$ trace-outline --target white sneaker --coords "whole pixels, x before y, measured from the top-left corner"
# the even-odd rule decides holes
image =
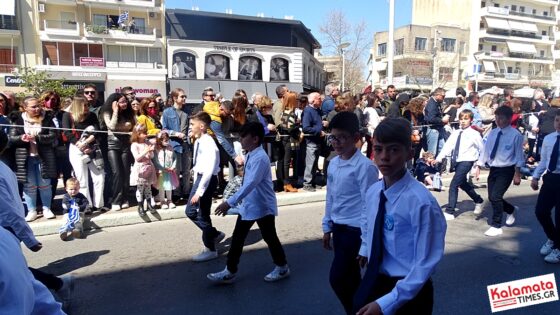
[[[173,202],[169,202],[169,204],[168,205],[170,209],[172,209],[176,208],[176,206]]]
[[[545,256],[549,255],[552,251],[553,250],[554,242],[553,241],[549,239],[548,241],[543,244],[540,250],[540,254],[544,256]]]
[[[507,214],[506,219],[506,225],[513,225],[515,222],[515,213],[520,209],[516,206],[514,206],[514,210],[511,214]]]
[[[150,203],[152,207],[156,207],[156,202],[154,198],[151,198],[150,201]]]
[[[475,207],[473,211],[474,214],[477,215],[481,214],[483,209],[483,203],[475,203]]]
[[[487,236],[493,237],[496,236],[503,234],[503,232],[502,228],[500,228],[490,227],[484,234]]]
[[[56,217],[55,214],[51,211],[52,210],[46,207],[43,207],[43,216],[47,219],[54,219]]]
[[[201,252],[193,257],[193,261],[198,262],[202,262],[207,261],[218,258],[218,254],[217,251],[212,251],[205,247]]]
[[[130,207],[128,202],[125,202],[125,203],[121,205],[121,209],[126,209]]]
[[[120,211],[121,209],[120,205],[114,204],[111,205],[111,210],[114,211]]]
[[[26,222],[31,222],[37,219],[37,211],[35,210],[31,210],[33,211],[29,211],[25,218]]]
[[[235,273],[231,273],[226,267],[225,269],[219,272],[207,274],[207,278],[213,282],[220,283],[228,284],[233,282],[235,279],[236,275]]]
[[[168,209],[169,207],[166,203],[162,203],[161,205],[161,209]]]
[[[543,259],[548,263],[553,263],[555,264],[560,263],[560,250],[558,249],[554,249]]]
[[[279,266],[275,266],[275,268],[268,274],[264,277],[264,280],[268,282],[274,282],[285,278],[289,276],[290,274],[290,270],[288,266],[289,265],[286,265],[281,267]]]
[[[446,220],[447,221],[451,221],[455,219],[455,216],[452,214],[445,212],[443,212],[444,216]]]

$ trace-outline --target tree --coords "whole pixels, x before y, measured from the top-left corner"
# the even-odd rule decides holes
[[[26,89],[25,96],[30,94],[38,98],[43,92],[48,91],[55,91],[62,98],[72,96],[76,93],[76,87],[65,87],[63,84],[63,80],[52,79],[50,74],[49,74],[44,71],[36,71],[31,68],[22,68],[19,75],[24,82],[20,85]]]
[[[322,44],[325,54],[332,55],[341,55],[340,45],[344,43],[350,43],[350,46],[344,49],[345,67],[345,87],[353,92],[359,92],[365,84],[365,61],[372,42],[365,21],[354,24],[348,21],[345,13],[339,10],[333,10],[328,13],[323,24],[321,24],[319,30],[322,36]],[[338,77],[341,78],[342,64]]]

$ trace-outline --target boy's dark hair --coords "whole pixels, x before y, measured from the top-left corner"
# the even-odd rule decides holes
[[[409,121],[401,117],[397,118],[385,118],[376,128],[374,132],[373,136],[378,142],[385,143],[397,143],[403,145],[408,148],[411,147],[411,139],[412,129]]]
[[[463,110],[459,113],[459,118],[461,118],[466,115],[467,117],[468,115],[469,119],[473,120],[474,116],[474,114],[471,110],[467,109]]]
[[[211,120],[211,118],[209,114],[205,112],[201,111],[192,116],[191,115],[191,120],[195,120],[203,122],[207,128],[210,128]]]
[[[8,144],[8,137],[6,133],[5,133],[3,128],[0,128],[0,153],[1,155],[6,148]]]
[[[470,92],[468,97],[467,100],[469,102],[473,102],[474,99],[478,96],[478,92],[472,91],[474,92]]]
[[[456,90],[456,96],[463,95],[461,96],[466,97],[466,93],[465,89],[461,87],[457,87]]]
[[[240,135],[241,137],[245,137],[245,136],[249,135],[254,137],[255,136],[259,138],[259,145],[263,143],[264,137],[264,129],[262,124],[258,122],[248,122],[241,127]]]
[[[508,106],[502,105],[503,106],[499,106],[495,111],[495,115],[503,116],[507,118],[511,118],[513,116],[513,112],[512,108]]]
[[[352,135],[359,132],[359,122],[357,116],[352,112],[347,112],[343,111],[336,114],[332,119],[329,125],[331,129],[337,129],[345,131]]]

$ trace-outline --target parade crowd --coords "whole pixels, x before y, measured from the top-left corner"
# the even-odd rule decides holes
[[[0,93],[0,125],[3,135],[1,159],[6,170],[12,169],[18,184],[11,193],[18,204],[22,195],[26,208],[25,221],[35,221],[41,213],[47,220],[59,214],[65,216],[59,232],[61,240],[83,237],[83,220],[94,211],[120,211],[137,202],[140,217],[185,203],[185,214],[202,232],[203,251],[192,260],[205,261],[219,257],[216,247],[226,235],[212,226],[210,211],[213,198],[225,196],[216,210],[217,215],[238,214],[225,270],[206,275],[213,282],[231,283],[235,278],[245,239],[252,224],[257,223],[269,248],[275,267],[264,279],[273,282],[289,276],[290,272],[285,254],[275,229],[277,210],[275,192],[297,193],[301,190],[310,192],[327,185],[326,208],[322,226],[324,247],[335,251],[330,277],[331,285],[348,314],[431,313],[433,293],[430,277],[443,254],[446,221],[454,220],[459,187],[474,201],[474,214],[482,214],[484,201],[471,182],[479,177],[481,169],[489,169],[488,196],[493,212],[490,226],[485,235],[493,238],[502,234],[504,225],[513,225],[518,207],[507,202],[503,197],[511,184],[519,185],[523,177],[532,177],[531,187],[538,191],[541,175],[544,182],[534,211],[548,238],[540,250],[546,262],[560,263],[560,215],[557,210],[554,223],[551,217],[552,208],[560,204],[554,190],[559,182],[560,99],[554,99],[549,91],[536,89],[532,98],[515,98],[512,89],[506,88],[500,94],[469,92],[457,87],[454,97],[446,98],[446,91],[439,87],[427,95],[397,90],[394,86],[363,91],[359,96],[343,91],[333,84],[326,85],[324,95],[314,92],[304,96],[278,85],[275,100],[259,93],[250,96],[238,89],[230,99],[208,87],[201,92],[203,101],[199,104],[189,104],[185,91],[179,88],[171,91],[166,102],[157,94],[138,100],[132,87],[127,87],[99,102],[95,85],[90,84],[71,98],[61,99],[53,90],[18,100],[10,93]],[[442,209],[427,189],[441,190],[441,173],[453,173],[447,205]],[[54,290],[66,290],[68,280],[34,272],[33,276]],[[53,202],[60,177],[65,182],[65,192],[58,210]],[[18,238],[30,248],[40,245],[32,235]],[[2,221],[2,226],[18,236],[18,229]],[[363,279],[359,268],[368,266]],[[131,199],[130,187],[137,187]],[[318,165],[320,156],[324,157],[322,167]]]

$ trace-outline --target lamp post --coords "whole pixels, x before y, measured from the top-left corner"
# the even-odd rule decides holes
[[[473,70],[475,70],[475,87],[474,91],[478,92],[478,81],[480,69],[479,64],[479,55],[484,54],[484,52],[482,51],[478,51],[473,54],[473,56],[476,62],[475,66]]]
[[[344,49],[350,46],[350,43],[346,42],[345,42],[337,46],[342,58],[342,78],[341,89],[342,93],[344,91],[345,83],[345,64]]]

